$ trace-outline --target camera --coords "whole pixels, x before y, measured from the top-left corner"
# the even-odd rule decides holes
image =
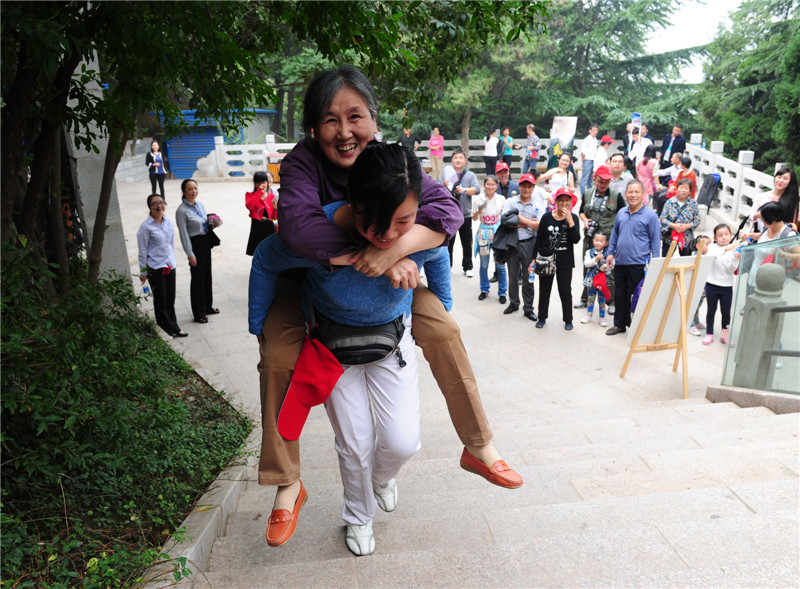
[[[585,233],[586,237],[590,238],[590,239],[594,237],[595,233],[598,231],[599,227],[598,223],[595,221],[590,221],[587,225],[585,229]]]

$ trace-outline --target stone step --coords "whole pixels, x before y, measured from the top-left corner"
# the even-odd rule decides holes
[[[475,514],[470,521],[459,521],[447,516],[421,517],[395,525],[385,520],[375,523],[377,551],[371,557],[357,558],[351,555],[343,542],[344,526],[322,526],[314,530],[300,529],[288,545],[275,549],[244,536],[219,539],[212,560],[225,565],[225,570],[212,568],[204,580],[198,579],[194,586],[232,587],[335,586],[405,586],[484,587],[572,586],[583,583],[600,583],[637,576],[687,574],[690,570],[749,561],[750,554],[798,554],[796,513],[789,509],[765,515],[749,514],[738,516],[588,531],[544,537],[533,536],[526,524],[506,532],[492,526],[498,521],[489,514]],[[775,580],[785,578],[786,570],[777,571]]]

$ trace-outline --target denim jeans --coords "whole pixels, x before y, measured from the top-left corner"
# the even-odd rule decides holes
[[[522,174],[524,174],[528,173],[529,169],[535,169],[537,164],[536,160],[525,158],[523,162],[523,165]]]
[[[480,292],[485,293],[490,293],[490,283],[488,273],[489,260],[492,256],[490,250],[488,254],[479,256],[480,260],[479,274],[480,282]],[[506,296],[508,285],[507,269],[505,264],[497,264],[495,261],[495,267],[497,272],[498,284],[498,296]]]
[[[593,187],[593,173],[594,161],[588,160],[583,161],[583,168],[580,183],[580,194],[583,195],[586,190]]]

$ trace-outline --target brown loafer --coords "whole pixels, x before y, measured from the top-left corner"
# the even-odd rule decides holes
[[[473,456],[464,448],[460,462],[461,469],[477,474],[481,476],[491,483],[506,488],[512,489],[521,487],[523,483],[522,477],[508,466],[505,461],[501,460],[496,461],[491,467],[487,465]]]
[[[293,509],[291,512],[285,509],[273,510],[268,521],[266,533],[266,539],[269,546],[279,546],[285,543],[291,538],[295,531],[297,526],[298,517],[300,510],[306,502],[308,497],[306,490],[301,481],[301,487]]]

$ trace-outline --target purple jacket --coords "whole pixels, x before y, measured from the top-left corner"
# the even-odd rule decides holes
[[[289,248],[299,255],[328,267],[330,258],[355,251],[360,245],[354,241],[351,233],[338,228],[327,219],[322,207],[334,201],[345,199],[349,170],[333,165],[310,138],[304,138],[283,159],[280,170],[281,179],[278,206],[279,235]],[[464,219],[460,205],[444,186],[437,183],[427,175],[423,173],[423,195],[416,222],[438,233],[446,234],[448,238],[454,236]]]

